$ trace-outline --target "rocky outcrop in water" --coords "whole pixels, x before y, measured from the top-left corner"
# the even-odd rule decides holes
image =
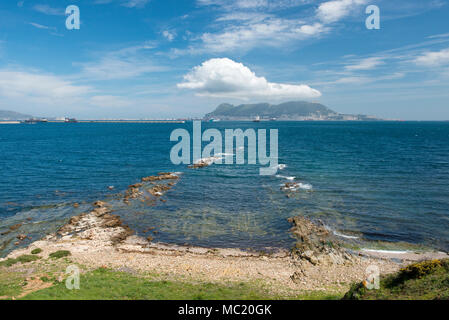
[[[175,185],[175,181],[179,179],[179,176],[173,173],[165,172],[161,172],[157,174],[159,175],[145,177],[141,179],[142,183],[137,183],[129,186],[125,193],[123,200],[126,204],[129,204],[131,199],[136,199],[140,198],[144,202],[148,202],[148,204],[153,205],[155,204],[155,198],[161,197],[165,192],[169,190]],[[148,186],[148,182],[152,184],[151,186]],[[171,182],[164,183],[169,180]]]
[[[317,224],[301,216],[297,216],[287,220],[294,225],[291,229],[292,234],[296,237],[297,241],[295,246],[292,250],[292,255],[301,260],[309,262],[314,265],[322,265],[335,264],[340,265],[350,263],[354,258],[346,251],[326,228],[322,225]]]
[[[205,161],[200,161],[198,162],[188,166],[188,168],[192,169],[196,169],[206,167],[210,165],[210,163]]]
[[[66,225],[59,229],[57,235],[62,241],[75,239],[96,241],[102,245],[114,245],[124,241],[134,233],[128,226],[124,225],[120,217],[112,214],[110,207],[107,202],[97,201],[93,205],[93,210],[86,213],[72,217]],[[172,173],[162,172],[157,175],[142,178],[140,183],[136,183],[128,187],[123,198],[124,203],[130,204],[130,200],[137,200],[148,201],[153,204],[159,198],[167,191],[171,189],[175,184],[175,180],[179,180],[179,176]],[[171,181],[167,183],[164,181]]]
[[[165,172],[161,172],[157,174],[159,175],[154,176],[150,176],[142,178],[142,182],[160,181],[163,180],[176,180],[180,177],[172,173]]]
[[[114,244],[119,243],[134,233],[128,226],[124,225],[120,217],[116,215],[112,215],[110,210],[105,202],[98,201],[93,204],[94,208],[92,211],[71,218],[67,224],[60,228],[56,235],[60,236],[64,240],[74,239],[89,240],[103,242],[108,242],[113,245]]]

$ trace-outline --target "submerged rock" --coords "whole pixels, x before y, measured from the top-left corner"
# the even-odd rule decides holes
[[[19,229],[22,225],[22,223],[18,223],[18,224],[13,225],[8,228],[11,230],[15,230]]]
[[[155,205],[155,200],[163,195],[167,191],[171,189],[175,184],[174,180],[180,179],[179,177],[173,173],[165,172],[161,172],[157,174],[159,175],[145,177],[141,179],[142,183],[137,183],[129,186],[123,198],[123,202],[129,205],[131,199],[139,199],[141,202],[151,206]],[[170,180],[171,181],[165,184],[158,181]],[[145,182],[151,183],[151,187],[148,188],[148,183],[146,185]]]
[[[21,241],[25,240],[27,237],[27,235],[23,234],[19,234],[16,238]]]

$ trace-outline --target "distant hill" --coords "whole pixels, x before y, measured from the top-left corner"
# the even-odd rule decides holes
[[[204,119],[207,120],[213,119],[228,120],[246,121],[255,119],[258,117],[262,120],[348,120],[377,120],[376,118],[363,115],[347,115],[338,113],[319,103],[313,103],[302,101],[293,101],[275,105],[267,103],[234,105],[225,103],[220,105],[212,112],[205,115]]]
[[[0,120],[25,120],[31,118],[33,117],[30,115],[23,114],[12,111],[2,110],[0,110]]]

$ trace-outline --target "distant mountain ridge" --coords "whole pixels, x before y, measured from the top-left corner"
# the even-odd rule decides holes
[[[23,114],[17,112],[5,110],[0,110],[0,120],[24,120],[32,118],[32,116],[31,115]]]
[[[338,113],[319,103],[314,103],[302,101],[292,101],[275,105],[267,103],[249,104],[244,104],[236,106],[226,103],[221,104],[212,112],[205,115],[204,120],[216,119],[223,120],[246,121],[258,118],[262,120],[379,120],[374,117],[363,115],[348,115]]]

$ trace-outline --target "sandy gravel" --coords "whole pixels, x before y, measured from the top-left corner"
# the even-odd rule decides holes
[[[8,257],[14,258],[23,254],[28,254],[35,248],[44,249],[40,256],[47,257],[50,253],[60,250],[68,250],[72,253],[71,260],[91,268],[106,267],[131,273],[148,272],[155,273],[164,278],[175,279],[182,279],[190,281],[224,282],[261,281],[274,292],[288,295],[297,292],[315,290],[345,291],[352,282],[365,280],[366,274],[366,268],[371,265],[377,265],[382,273],[388,273],[396,271],[400,265],[391,261],[387,260],[364,257],[355,257],[354,261],[343,265],[313,265],[309,262],[299,261],[291,257],[289,253],[284,251],[269,256],[254,254],[234,249],[212,249],[172,246],[161,244],[150,244],[144,239],[134,236],[130,236],[122,243],[116,246],[101,241],[80,239],[62,240],[51,237],[35,242],[27,248],[14,251]]]

